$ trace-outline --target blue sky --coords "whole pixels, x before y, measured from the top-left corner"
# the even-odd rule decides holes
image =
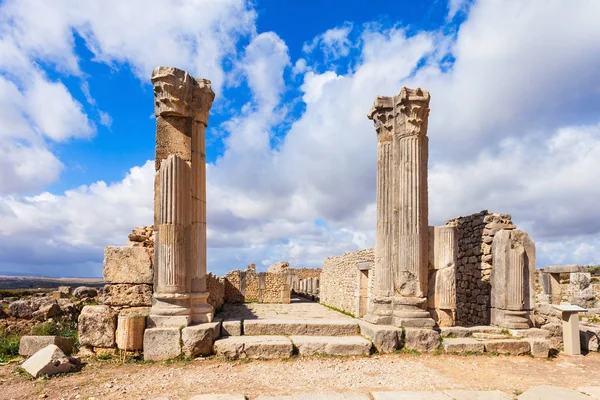
[[[261,269],[284,259],[296,266],[319,266],[326,256],[374,246],[376,145],[374,129],[365,116],[376,95],[396,95],[403,85],[428,89],[432,96],[430,124],[430,223],[438,225],[448,219],[486,209],[511,214],[518,227],[527,231],[537,244],[538,266],[559,263],[600,264],[600,184],[600,27],[594,17],[600,14],[599,2],[580,0],[575,8],[569,1],[385,1],[377,2],[328,0],[303,2],[226,0],[105,2],[55,1],[52,5],[32,0],[0,1],[0,222],[0,272],[67,276],[100,276],[104,245],[123,245],[131,227],[151,224],[154,141],[153,98],[149,75],[156,65],[175,66],[212,81],[216,94],[207,131],[207,177],[209,270],[220,275],[253,262]]]

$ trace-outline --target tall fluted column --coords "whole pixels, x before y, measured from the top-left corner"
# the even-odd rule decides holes
[[[205,131],[208,121],[208,115],[214,96],[208,80],[192,78],[187,72],[172,67],[156,67],[151,78],[154,85],[156,125],[156,168],[158,172],[155,181],[155,224],[157,231],[155,250],[155,288],[149,326],[185,326],[191,323],[210,322],[213,317],[213,308],[207,302],[208,294],[206,288],[206,188]]]
[[[192,216],[190,230],[190,237],[191,253],[190,257],[191,271],[192,323],[211,322],[213,317],[213,308],[207,303],[208,295],[206,279],[207,265],[206,242],[206,169],[205,132],[208,122],[209,111],[215,96],[209,80],[196,78],[193,93],[193,111],[192,134],[191,142],[192,146],[191,154],[192,160]]]
[[[392,98],[386,97],[377,97],[374,106],[367,117],[374,120],[378,140],[377,151],[377,166],[376,189],[377,218],[374,275],[374,281],[367,313],[363,318],[369,322],[383,324],[391,324],[393,315],[392,303],[393,295],[393,273],[395,262],[394,235],[396,228],[397,214],[393,203],[394,199],[394,172],[395,174],[393,151],[394,118],[393,114],[394,110]]]
[[[378,186],[377,209],[378,221],[376,242],[375,289],[381,295],[372,296],[368,320],[379,323],[392,323],[399,326],[419,327],[433,326],[434,322],[426,310],[428,259],[428,203],[427,180],[428,147],[427,128],[430,94],[418,88],[413,90],[403,87],[399,95],[392,97],[377,97],[368,117],[374,121],[378,136]],[[388,306],[389,296],[382,295],[387,289],[391,292],[391,306]],[[384,154],[391,151],[389,163]]]

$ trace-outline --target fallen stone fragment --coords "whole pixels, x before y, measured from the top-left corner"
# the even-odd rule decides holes
[[[42,375],[47,375],[49,376],[72,371],[76,369],[76,367],[62,351],[59,347],[53,344],[51,344],[37,352],[22,364],[22,368],[31,375],[36,378]]]
[[[205,356],[213,354],[213,343],[218,337],[221,329],[220,322],[211,322],[187,327],[182,329],[182,348],[183,354],[187,357]]]
[[[84,306],[78,320],[79,341],[81,345],[86,345],[94,347],[115,347],[115,333],[117,326],[117,314],[105,305],[98,305],[94,306]]]
[[[57,336],[24,336],[20,338],[19,350],[19,354],[26,357],[32,356],[32,355],[51,344],[55,345],[61,349],[66,355],[71,354],[74,341],[72,338],[68,338]]]

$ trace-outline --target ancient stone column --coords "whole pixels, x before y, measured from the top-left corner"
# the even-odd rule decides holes
[[[377,231],[375,253],[375,281],[369,314],[365,319],[377,323],[392,323],[399,326],[416,327],[433,326],[434,322],[427,311],[428,235],[428,203],[427,180],[428,148],[427,128],[430,96],[428,92],[420,89],[411,90],[403,87],[399,95],[392,97],[377,97],[367,117],[374,121],[378,137],[377,206]]]
[[[501,327],[517,329],[526,329],[533,325],[533,313],[535,306],[535,246],[533,242],[525,232],[518,230],[501,230],[493,238],[493,260],[494,266],[492,270],[490,279],[491,285],[491,323]]]
[[[212,321],[213,309],[207,302],[208,295],[206,285],[206,186],[205,131],[208,121],[208,115],[214,96],[208,80],[192,78],[187,72],[172,67],[157,67],[152,74],[155,98],[156,132],[156,164],[157,173],[155,181],[155,225],[157,229],[157,244],[155,248],[155,289],[152,312],[149,318],[149,326],[178,326]]]

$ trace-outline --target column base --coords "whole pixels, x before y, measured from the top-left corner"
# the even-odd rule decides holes
[[[393,321],[393,314],[392,297],[388,296],[373,296],[370,301],[370,302],[367,314],[363,316],[363,320],[364,320],[370,323],[381,325],[391,325]]]
[[[209,294],[208,292],[198,292],[191,294],[191,324],[209,323],[213,321],[214,317],[214,308],[207,302]]]
[[[400,327],[423,328],[432,328],[435,326],[435,322],[431,317],[428,311],[425,310],[427,298],[423,297],[393,297],[393,325]]]
[[[533,325],[531,316],[532,312],[527,310],[518,310],[520,311],[491,308],[490,312],[491,314],[491,323],[494,325],[505,328],[514,329],[530,329]]]
[[[147,328],[164,327],[174,327],[189,326],[191,319],[191,298],[190,294],[172,293],[154,293],[152,301],[153,304],[147,322]]]

